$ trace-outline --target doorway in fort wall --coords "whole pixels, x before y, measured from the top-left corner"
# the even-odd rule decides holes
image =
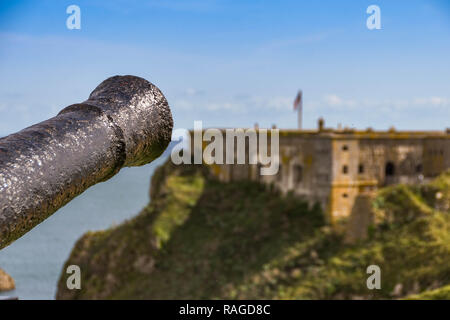
[[[388,185],[396,183],[396,167],[393,161],[387,161],[385,165],[385,169],[384,176],[385,176],[384,185]]]

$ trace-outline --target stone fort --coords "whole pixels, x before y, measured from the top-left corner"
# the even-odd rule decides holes
[[[351,216],[353,212],[368,210],[369,201],[378,188],[397,183],[415,184],[428,181],[450,167],[450,129],[443,131],[398,131],[393,128],[387,131],[376,131],[369,128],[365,130],[325,128],[323,119],[319,119],[317,130],[279,129],[279,170],[276,175],[266,176],[259,174],[260,165],[242,164],[211,164],[211,170],[221,181],[233,181],[247,179],[274,185],[285,193],[290,191],[311,203],[319,203],[326,214],[329,223],[334,224]],[[356,224],[367,224],[363,221],[355,221]]]

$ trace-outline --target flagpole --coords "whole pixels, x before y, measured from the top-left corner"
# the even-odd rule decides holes
[[[297,109],[298,109],[298,129],[301,130],[302,128],[302,101],[301,101]]]
[[[297,110],[298,114],[298,130],[301,130],[302,128],[302,115],[303,101],[302,92],[303,91],[299,90],[296,97],[294,101],[294,110]]]

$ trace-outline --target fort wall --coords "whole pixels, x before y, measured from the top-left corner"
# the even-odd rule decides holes
[[[261,165],[243,164],[211,164],[211,170],[221,181],[230,181],[247,179],[273,185],[284,193],[292,192],[312,204],[319,203],[326,214],[330,223],[335,224],[342,220],[348,220],[357,208],[360,212],[365,207],[369,210],[370,199],[380,187],[399,183],[414,184],[426,182],[450,167],[450,131],[396,131],[392,129],[388,131],[377,131],[369,130],[361,131],[345,129],[337,130],[323,128],[323,121],[317,130],[279,130],[279,170],[277,174],[265,176],[258,173]],[[353,217],[353,221],[368,221],[363,217]]]

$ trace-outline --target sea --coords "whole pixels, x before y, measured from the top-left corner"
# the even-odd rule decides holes
[[[24,300],[33,299],[54,299],[58,280],[65,262],[68,258],[74,244],[85,232],[104,229],[118,224],[138,214],[149,202],[149,192],[150,180],[155,168],[163,163],[168,156],[168,151],[165,154],[151,163],[141,167],[123,168],[116,176],[105,182],[92,186],[22,237],[0,251],[0,267],[15,279],[16,290],[5,292],[0,292],[0,296],[17,297]]]

